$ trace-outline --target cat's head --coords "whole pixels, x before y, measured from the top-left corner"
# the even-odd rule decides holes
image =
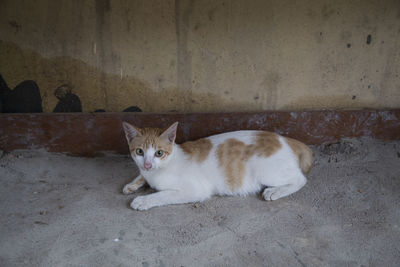
[[[165,130],[157,128],[146,128],[140,129],[126,122],[123,122],[123,127],[127,141],[128,141],[130,152],[133,159],[142,172],[150,171],[161,168],[166,165],[173,151],[178,122],[176,122]]]

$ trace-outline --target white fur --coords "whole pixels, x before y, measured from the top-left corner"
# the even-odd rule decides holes
[[[192,160],[186,155],[178,145],[174,145],[173,151],[166,161],[153,158],[153,168],[147,172],[143,167],[143,157],[133,157],[140,169],[141,174],[150,186],[160,192],[137,197],[131,202],[131,208],[139,210],[146,210],[152,207],[165,205],[203,201],[214,195],[246,195],[255,193],[266,187],[262,196],[267,200],[274,200],[298,191],[306,183],[306,179],[302,173],[296,157],[284,138],[279,137],[282,147],[275,153],[269,157],[252,156],[246,163],[246,173],[241,187],[233,191],[226,182],[224,170],[220,165],[215,152],[219,144],[224,143],[227,139],[234,138],[248,144],[252,144],[258,131],[238,131],[208,137],[213,146],[206,160],[200,163]],[[155,149],[152,148],[145,152],[145,156],[154,154]]]

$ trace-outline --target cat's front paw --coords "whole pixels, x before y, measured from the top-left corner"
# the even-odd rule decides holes
[[[155,206],[149,198],[145,196],[137,196],[131,203],[131,208],[135,210],[147,210]]]
[[[122,191],[124,195],[125,194],[126,195],[127,194],[131,194],[133,193],[138,189],[137,186],[136,186],[132,184],[128,184],[124,186]]]

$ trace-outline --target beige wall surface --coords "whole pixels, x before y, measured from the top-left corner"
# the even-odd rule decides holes
[[[39,86],[44,112],[52,112],[58,101],[53,92],[61,85],[67,84],[82,102],[83,111],[102,109],[109,111],[120,111],[134,105],[147,112],[165,112],[240,111],[363,108],[400,108],[400,0],[307,0],[301,1],[279,0],[199,0],[193,1],[173,0],[58,0],[1,0],[0,5],[0,73],[11,89],[24,80],[34,80]]]

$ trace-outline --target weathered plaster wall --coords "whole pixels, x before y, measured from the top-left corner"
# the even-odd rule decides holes
[[[83,1],[73,0],[1,0],[0,5],[0,73],[11,89],[24,80],[35,80],[39,87],[44,111],[51,112],[59,102],[53,92],[64,83],[81,99],[83,112],[100,109],[119,111],[134,105],[148,112],[173,111],[204,111],[289,110],[324,108],[400,108],[400,0],[336,0],[307,0],[303,1],[277,0],[228,1],[216,0],[177,1],[167,0],[87,0]]]

